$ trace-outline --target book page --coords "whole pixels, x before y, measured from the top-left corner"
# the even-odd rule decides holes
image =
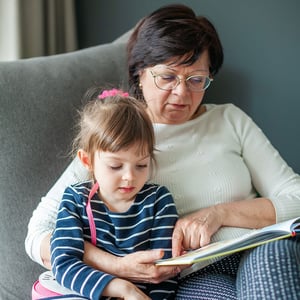
[[[264,243],[270,242],[278,239],[285,238],[289,237],[296,233],[295,228],[300,228],[300,218],[297,218],[269,226],[259,229],[253,230],[249,233],[242,236],[238,238],[222,241],[216,242],[203,247],[196,250],[193,250],[181,256],[173,258],[159,260],[155,263],[158,265],[189,265],[194,263],[227,255],[250,248],[255,247]]]

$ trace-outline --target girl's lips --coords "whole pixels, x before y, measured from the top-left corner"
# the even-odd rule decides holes
[[[136,188],[132,187],[120,187],[119,190],[124,193],[130,193]]]

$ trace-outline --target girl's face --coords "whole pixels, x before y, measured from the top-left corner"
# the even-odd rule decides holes
[[[115,211],[127,211],[135,197],[148,179],[150,172],[150,155],[145,155],[139,154],[140,145],[134,145],[126,150],[122,150],[114,153],[110,152],[96,151],[95,153],[93,170],[95,178],[99,184],[99,196],[105,203],[110,210]]]
[[[206,50],[193,65],[187,66],[186,65],[164,64],[157,65],[153,67],[144,69],[140,76],[140,82],[144,97],[147,104],[147,110],[153,123],[174,124],[180,124],[185,122],[194,118],[202,101],[205,91],[196,92],[189,89],[186,82],[184,80],[190,76],[195,75],[200,75],[209,76],[209,60],[208,53]],[[181,80],[179,84],[174,89],[166,91],[158,88],[155,83],[153,74],[173,75],[177,75]]]

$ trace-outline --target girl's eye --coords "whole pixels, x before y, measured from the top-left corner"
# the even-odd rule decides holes
[[[109,167],[113,170],[119,170],[123,167],[121,166],[111,166]]]
[[[137,168],[141,169],[146,168],[149,166],[146,164],[139,164],[141,165],[137,165]]]

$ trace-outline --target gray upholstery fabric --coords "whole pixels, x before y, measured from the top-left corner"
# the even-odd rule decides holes
[[[29,219],[41,196],[46,193],[70,161],[68,154],[72,137],[72,130],[76,107],[80,106],[82,96],[88,87],[97,84],[125,85],[127,81],[124,37],[115,42],[65,54],[17,61],[0,63],[0,141],[1,145],[0,172],[0,299],[6,300],[25,299],[30,299],[32,284],[44,269],[32,262],[25,252],[24,243]]]

